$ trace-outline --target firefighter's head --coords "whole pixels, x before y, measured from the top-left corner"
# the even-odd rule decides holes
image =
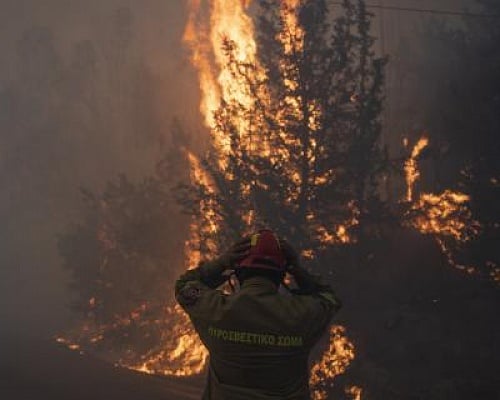
[[[263,229],[254,234],[250,238],[250,248],[246,257],[239,262],[235,271],[240,283],[252,276],[263,276],[273,281],[278,287],[284,276],[286,269],[286,258],[281,248],[279,239],[275,233],[268,229]]]

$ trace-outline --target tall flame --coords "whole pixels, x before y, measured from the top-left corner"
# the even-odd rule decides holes
[[[417,159],[423,150],[428,146],[429,142],[428,138],[422,136],[418,141],[413,148],[410,156],[404,165],[404,169],[406,178],[407,190],[406,199],[409,203],[413,200],[413,196],[414,188],[416,182],[420,176],[420,172],[418,168]],[[405,145],[408,143],[405,139]]]
[[[235,77],[232,71],[227,46],[232,44],[231,56],[235,58],[235,62],[257,65],[257,46],[254,36],[254,27],[253,22],[246,12],[251,2],[239,0],[228,1],[222,0],[211,0],[208,5],[208,18],[204,14],[206,9],[199,0],[191,0],[189,18],[184,34],[184,40],[192,52],[191,62],[198,70],[201,94],[201,102],[200,109],[204,118],[206,126],[214,131],[216,124],[214,115],[223,101],[230,103],[235,101],[247,107],[251,106],[254,100],[253,96],[247,91],[247,86],[242,80]],[[215,147],[223,154],[227,154],[229,150],[228,138],[218,135],[212,135]],[[245,131],[248,123],[245,119],[241,118],[241,132]],[[259,73],[264,74],[263,70],[259,69]]]
[[[251,1],[234,0],[230,1],[214,0],[208,1],[208,11],[200,1],[191,0],[189,19],[184,36],[185,41],[191,49],[193,65],[198,69],[202,97],[200,108],[206,124],[211,131],[212,145],[221,159],[219,167],[224,170],[224,157],[230,153],[230,143],[226,132],[218,132],[214,114],[219,109],[222,102],[240,104],[245,108],[251,108],[255,99],[248,89],[248,85],[243,78],[231,71],[231,61],[254,66],[252,71],[256,80],[265,78],[265,72],[258,62],[257,50],[252,19],[247,14]],[[347,338],[343,327],[335,326],[330,333],[330,343],[321,360],[312,369],[311,385],[318,388],[314,393],[316,399],[325,399],[326,392],[318,387],[322,382],[329,381],[343,372],[354,356],[354,346]],[[284,24],[278,39],[287,55],[302,51],[304,33],[297,18],[297,9],[300,4],[300,0],[284,0],[280,6],[281,18]],[[304,100],[294,93],[298,80],[293,68],[283,62],[280,66],[285,85],[289,93],[284,99],[289,113],[299,120],[305,118],[302,114]],[[347,243],[351,240],[347,233],[348,228],[358,223],[357,217],[359,213],[354,204],[350,205],[353,217],[344,224],[333,228],[331,232],[324,227],[318,227],[317,232],[318,238],[325,243],[332,242]],[[239,127],[239,133],[242,145],[252,144],[252,136],[256,134],[249,126],[248,117],[235,115],[235,126]],[[206,187],[211,187],[195,156],[189,155],[193,173],[191,177],[192,181]],[[320,111],[315,103],[307,104],[309,129],[314,130],[319,128]],[[187,256],[190,264],[199,259],[199,255],[190,253],[200,237],[195,232],[202,228],[194,223],[188,247]],[[260,139],[262,154],[286,160],[289,156],[284,148],[282,154],[276,154]],[[216,204],[200,204],[204,215],[210,217]],[[289,173],[292,180],[299,184],[301,179],[298,171],[290,168]],[[284,129],[280,134],[285,144],[291,140]],[[218,221],[212,219],[208,225],[217,231]],[[246,219],[249,225],[255,216],[251,209]],[[311,138],[310,148],[314,150],[315,140]],[[226,47],[232,45],[230,55]],[[289,200],[294,201],[293,192]],[[209,14],[204,18],[204,10]],[[325,175],[324,180],[332,178]]]

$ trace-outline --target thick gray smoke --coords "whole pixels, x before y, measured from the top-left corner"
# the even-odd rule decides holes
[[[135,179],[151,174],[155,164],[170,146],[170,129],[173,118],[178,118],[185,129],[196,130],[198,122],[197,80],[181,41],[186,13],[185,2],[180,0],[135,2],[122,0],[73,2],[58,0],[3,0],[0,16],[1,33],[0,38],[0,143],[0,289],[1,295],[0,317],[4,330],[49,334],[68,324],[70,297],[67,272],[62,270],[56,244],[58,234],[64,231],[68,223],[78,221],[80,202],[79,187],[100,190],[105,182],[122,172]]]

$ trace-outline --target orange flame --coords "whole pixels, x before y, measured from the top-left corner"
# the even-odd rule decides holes
[[[231,62],[223,46],[229,42],[233,44],[231,55],[239,62],[253,65],[253,73],[257,74],[256,80],[263,79],[265,73],[258,63],[256,43],[254,37],[254,27],[251,19],[246,13],[251,2],[213,0],[209,2],[209,24],[202,17],[200,1],[191,0],[189,21],[183,38],[192,50],[192,60],[199,73],[201,96],[201,110],[206,124],[212,131],[212,145],[222,160],[219,164],[220,170],[224,170],[224,157],[228,155],[231,149],[227,132],[218,132],[214,112],[219,109],[222,100],[228,103],[236,102],[249,110],[255,100],[244,80],[231,72]],[[318,384],[322,380],[329,380],[343,372],[354,356],[354,347],[345,336],[344,328],[338,326],[331,329],[331,344],[323,356],[322,361],[313,367],[312,384]],[[286,0],[281,3],[281,17],[284,24],[279,39],[286,54],[302,51],[304,33],[297,18],[297,8],[300,4],[300,0]],[[317,229],[318,238],[326,244],[330,242],[349,243],[348,229],[358,223],[359,210],[352,204],[352,218],[331,230],[321,226]],[[246,116],[233,116],[244,146],[247,142],[253,147],[252,136],[258,133],[252,131]],[[211,190],[209,180],[200,167],[199,162],[193,155],[189,155],[192,171],[191,180]],[[295,94],[289,94],[285,99],[288,111],[298,119],[304,119],[302,103],[303,99]],[[295,90],[298,81],[293,68],[283,63],[280,67],[285,85],[291,93]],[[307,104],[309,130],[319,129],[319,119],[321,111],[316,103]],[[200,254],[194,254],[189,249],[199,241],[199,234],[195,233],[202,228],[194,223],[186,257],[192,267]],[[212,230],[217,231],[219,221],[215,220],[214,204],[205,204],[200,204],[203,215],[207,216]],[[261,140],[259,146],[263,154],[286,161],[289,157],[285,148],[281,149],[281,154],[276,154]],[[291,180],[299,186],[302,178],[298,171],[288,168]],[[310,138],[308,158],[314,163],[315,139]],[[333,177],[330,173],[318,178],[318,184],[324,184]],[[284,129],[280,134],[284,143],[293,144]],[[255,217],[253,210],[244,217],[249,225],[254,221]],[[298,193],[290,193],[289,201],[293,202]],[[320,372],[328,371],[321,376]]]
[[[209,18],[203,18],[202,5],[199,0],[191,0],[189,6],[189,18],[184,34],[184,40],[192,51],[192,62],[198,71],[202,97],[200,107],[206,125],[210,128],[213,148],[218,150],[220,157],[219,168],[224,169],[225,164],[224,157],[230,153],[230,143],[227,136],[214,134],[216,126],[215,111],[219,109],[222,99],[227,102],[238,102],[247,108],[255,101],[249,92],[245,83],[235,77],[231,69],[229,56],[226,50],[226,45],[233,44],[231,55],[236,61],[257,65],[256,58],[257,47],[254,38],[254,25],[246,11],[250,5],[251,1],[234,1],[212,0],[209,4]],[[200,238],[206,234],[213,235],[219,230],[216,209],[217,205],[210,201],[200,201],[200,210],[207,220],[203,228],[197,221],[193,221],[190,228],[190,238],[186,244],[186,254],[187,268],[194,268],[201,259],[199,248]],[[190,371],[195,373],[203,370],[207,352],[194,331],[190,330],[181,336],[177,347],[170,351],[170,357],[175,358],[186,353],[188,361],[198,357],[200,361],[199,368]],[[198,159],[193,154],[187,153],[191,168],[191,181],[199,184],[209,192],[214,193],[209,177],[204,171]],[[242,118],[239,124],[241,135],[248,130],[248,121]],[[210,250],[215,253],[217,249],[216,243],[209,243]],[[186,320],[179,319],[178,327],[185,327]],[[249,223],[253,220],[253,215],[251,211],[246,217]]]
[[[470,198],[467,194],[445,190],[442,194],[424,193],[420,194],[419,198],[414,201],[414,186],[420,175],[417,159],[421,152],[429,143],[428,138],[422,137],[413,148],[410,156],[404,165],[407,186],[406,201],[411,203],[408,214],[409,218],[408,224],[422,233],[434,237],[442,252],[446,257],[449,264],[468,273],[476,272],[476,267],[463,265],[456,262],[449,243],[461,244],[469,241],[478,235],[482,227],[473,217],[468,205]]]
[[[346,394],[353,395],[352,400],[361,400],[362,390],[363,389],[359,387],[354,385],[349,387],[345,389]]]
[[[409,158],[404,165],[404,169],[406,176],[407,190],[406,199],[408,202],[412,202],[414,187],[416,182],[420,176],[420,171],[419,173],[417,159],[420,154],[428,145],[430,141],[425,137],[421,137],[414,147]],[[405,139],[405,143],[407,143],[407,139]]]
[[[209,5],[209,17],[204,19],[200,0],[191,0],[189,18],[184,34],[184,40],[192,52],[192,63],[198,70],[201,94],[202,94],[200,109],[204,117],[206,126],[213,130],[217,127],[214,115],[219,108],[223,99],[229,103],[236,102],[250,108],[255,99],[248,90],[248,86],[241,78],[235,77],[231,69],[230,59],[225,46],[229,44],[235,45],[231,52],[236,62],[255,65],[258,74],[264,75],[264,71],[259,66],[257,60],[257,47],[254,37],[254,27],[253,22],[246,12],[252,1],[230,0],[210,0]],[[212,135],[214,147],[226,156],[230,151],[228,138],[223,135]],[[249,122],[244,118],[240,118],[240,134],[248,130]]]
[[[200,373],[204,370],[206,362],[208,356],[208,352],[201,342],[198,336],[194,331],[188,317],[177,304],[176,306],[168,310],[171,316],[175,321],[173,328],[169,332],[165,332],[164,339],[158,349],[154,349],[143,357],[143,362],[136,365],[131,365],[123,362],[121,365],[144,373],[151,374],[169,375],[178,376],[186,376]]]
[[[327,382],[332,380],[338,375],[343,374],[348,366],[355,356],[353,343],[347,338],[345,328],[341,326],[335,325],[330,328],[330,338],[329,347],[324,353],[321,359],[312,367],[309,382],[314,400],[324,400],[328,398],[327,393],[323,385]]]

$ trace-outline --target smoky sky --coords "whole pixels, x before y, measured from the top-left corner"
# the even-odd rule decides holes
[[[122,172],[136,179],[151,174],[155,164],[170,145],[170,127],[175,117],[188,132],[204,135],[199,108],[199,93],[197,76],[189,61],[189,53],[182,44],[182,35],[187,15],[187,0],[85,0],[0,0],[0,213],[0,289],[1,293],[0,318],[7,329],[50,334],[68,324],[70,295],[67,273],[61,269],[61,261],[57,253],[56,238],[69,224],[78,220],[80,203],[79,188],[84,187],[97,191],[110,179]],[[412,81],[411,70],[401,85],[402,69],[416,57],[425,65],[425,57],[440,57],[437,53],[425,53],[426,42],[418,35],[428,16],[412,13],[386,11],[376,14],[372,31],[378,39],[376,50],[389,55],[386,110],[384,116],[384,138],[395,148],[403,131],[415,128],[410,120],[398,125],[398,104],[412,104],[412,96],[422,96],[418,83]],[[459,1],[390,1],[383,4],[424,8],[457,9],[466,3]],[[398,63],[403,57],[407,64]]]
[[[48,334],[68,324],[70,296],[67,272],[62,270],[57,250],[57,236],[70,224],[78,221],[81,206],[79,187],[97,191],[118,173],[124,173],[136,180],[152,173],[155,164],[170,145],[170,128],[174,117],[187,129],[194,130],[200,126],[197,77],[190,65],[188,53],[181,43],[186,16],[185,1],[131,1],[111,0],[71,1],[63,0],[33,1],[2,0],[0,18],[0,188],[1,192],[0,207],[1,318],[4,329],[37,332]]]

